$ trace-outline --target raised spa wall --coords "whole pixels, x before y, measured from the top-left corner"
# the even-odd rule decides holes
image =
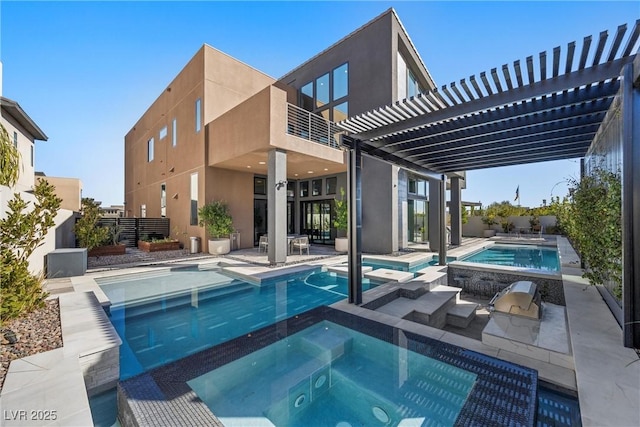
[[[498,265],[488,265],[458,261],[454,261],[448,264],[448,285],[462,288],[464,292],[483,297],[492,298],[495,294],[516,281],[531,281],[538,285],[543,301],[564,306],[565,302],[562,277],[560,273],[542,273],[515,267],[510,267]]]

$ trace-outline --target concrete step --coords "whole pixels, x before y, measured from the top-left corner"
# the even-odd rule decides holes
[[[475,317],[478,304],[470,302],[465,302],[461,301],[452,307],[447,311],[446,323],[450,325],[462,328],[468,327],[471,322]]]
[[[414,274],[410,272],[407,272],[381,268],[368,272],[364,274],[365,277],[378,282],[388,283],[389,282],[406,282],[414,278]]]
[[[399,297],[375,310],[390,315],[430,326],[438,328],[443,328],[446,322],[447,311],[454,306],[459,299],[460,289],[441,285],[415,299]]]

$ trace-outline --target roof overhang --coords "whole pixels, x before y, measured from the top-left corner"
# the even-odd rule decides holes
[[[28,115],[17,102],[4,97],[0,97],[0,107],[8,113],[12,117],[32,136],[34,140],[38,140],[47,141],[48,137],[46,135]]]
[[[607,31],[600,32],[593,50],[591,36],[585,37],[579,52],[575,42],[568,43],[566,51],[557,46],[547,60],[547,52],[540,52],[537,62],[532,55],[522,62],[518,60],[485,73],[443,86],[441,91],[433,90],[351,118],[337,124],[360,140],[363,153],[415,170],[444,173],[563,159],[584,157],[604,117],[619,89],[622,67],[636,59],[640,32],[640,19],[629,33],[626,25],[620,25],[610,43]]]

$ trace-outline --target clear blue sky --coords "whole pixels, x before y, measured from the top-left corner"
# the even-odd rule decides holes
[[[122,204],[124,197],[124,135],[204,42],[272,76],[277,78],[393,6],[439,87],[468,76],[561,46],[607,29],[612,37],[618,25],[625,23],[631,28],[640,15],[640,1],[620,2],[322,2],[59,2],[1,2],[0,57],[4,66],[3,95],[18,102],[50,138],[47,142],[37,142],[36,169],[50,176],[77,177],[84,183],[84,195],[111,204]],[[485,203],[514,199],[516,187],[520,187],[521,205],[536,206],[551,195],[566,195],[565,179],[579,176],[579,163],[574,160],[469,172],[467,189],[463,193],[463,199]]]

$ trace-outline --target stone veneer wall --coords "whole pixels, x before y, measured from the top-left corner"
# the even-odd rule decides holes
[[[509,272],[502,270],[490,270],[485,266],[481,269],[477,270],[466,267],[458,267],[449,263],[448,270],[448,282],[449,286],[461,287],[465,292],[484,297],[490,298],[503,289],[516,281],[530,281],[537,284],[542,296],[543,301],[563,306],[566,305],[564,297],[563,281],[561,276],[555,276],[551,275],[547,278],[539,274],[534,276],[530,275],[525,272]]]

